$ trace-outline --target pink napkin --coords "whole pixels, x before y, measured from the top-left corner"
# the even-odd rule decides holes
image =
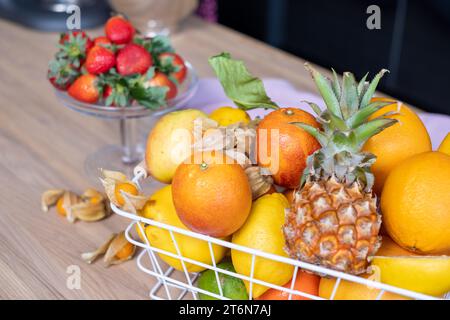
[[[266,89],[269,96],[278,104],[285,107],[299,107],[311,113],[313,113],[308,104],[301,102],[306,100],[317,104],[323,108],[324,106],[323,102],[315,93],[297,90],[292,84],[285,80],[269,78],[263,80]],[[204,78],[199,81],[199,87],[197,93],[187,104],[186,108],[196,108],[201,109],[208,113],[221,106],[233,105],[231,101],[226,97],[220,84],[216,78]],[[433,149],[437,148],[442,140],[450,130],[450,116],[440,114],[424,113],[420,113],[419,116],[423,121],[431,137]],[[252,117],[258,116],[263,116],[272,110],[255,109],[249,112]]]

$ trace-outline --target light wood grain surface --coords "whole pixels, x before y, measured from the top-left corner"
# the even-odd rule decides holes
[[[91,185],[84,174],[83,162],[87,154],[106,144],[115,143],[118,138],[116,123],[82,115],[63,107],[55,98],[52,88],[45,78],[48,62],[55,50],[56,34],[37,32],[0,20],[0,196],[0,299],[24,299],[147,299],[148,291],[154,280],[138,270],[134,261],[106,269],[100,261],[89,266],[81,261],[80,254],[97,247],[113,232],[118,232],[126,227],[127,221],[114,215],[100,222],[92,223],[79,222],[70,224],[54,212],[44,213],[40,211],[40,196],[44,190],[52,188],[65,188],[80,192]],[[174,36],[173,42],[178,51],[192,63],[201,77],[213,75],[207,63],[207,58],[222,51],[231,51],[236,58],[245,60],[252,71],[259,76],[284,78],[300,89],[314,90],[312,82],[304,69],[302,60],[218,25],[209,24],[191,17],[180,32]],[[81,290],[71,290],[66,287],[67,269],[71,265],[78,265],[81,269]]]

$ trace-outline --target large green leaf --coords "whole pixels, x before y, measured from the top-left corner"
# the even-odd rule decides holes
[[[229,53],[223,53],[218,55],[214,56],[209,59],[209,63],[214,70],[227,96],[240,108],[244,110],[248,110],[257,108],[278,109],[278,105],[267,96],[264,86],[261,80],[251,75],[242,61],[232,59]]]

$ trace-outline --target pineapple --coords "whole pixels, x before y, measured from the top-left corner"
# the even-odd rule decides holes
[[[286,218],[283,230],[286,241],[285,250],[292,258],[352,274],[361,274],[367,271],[368,262],[381,245],[380,229],[381,221],[376,195],[372,191],[374,177],[370,169],[376,158],[373,154],[361,151],[362,146],[372,136],[394,124],[397,120],[386,118],[391,112],[370,121],[368,117],[388,103],[379,101],[370,102],[379,81],[387,70],[380,71],[370,83],[366,82],[367,75],[357,84],[354,75],[348,72],[344,73],[341,86],[334,70],[332,81],[326,78],[307,64],[304,64],[311,74],[326,105],[326,110],[322,112],[317,105],[310,103],[322,126],[322,131],[303,123],[293,123],[308,132],[318,140],[322,147],[308,158],[299,188],[295,193],[291,207],[286,213]]]

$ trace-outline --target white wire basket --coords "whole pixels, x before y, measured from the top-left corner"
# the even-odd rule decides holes
[[[379,290],[375,300],[381,300],[384,294],[388,292],[400,295],[409,298],[419,300],[440,300],[435,297],[408,290],[326,268],[239,245],[233,243],[162,223],[124,211],[111,203],[112,210],[117,214],[132,221],[126,229],[125,235],[128,241],[143,249],[137,256],[137,265],[140,270],[156,278],[156,283],[150,290],[149,297],[156,300],[164,300],[199,299],[199,294],[204,294],[222,300],[230,300],[224,296],[219,279],[219,273],[241,279],[249,282],[248,298],[252,300],[253,285],[257,284],[285,292],[290,300],[296,295],[305,298],[316,300],[327,300],[321,297],[293,289],[299,269],[317,273],[336,279],[330,300],[334,299],[340,284],[344,280],[364,285],[370,288]],[[255,261],[257,257],[288,264],[293,266],[294,270],[290,288],[285,287],[254,278]],[[246,253],[252,256],[251,270],[249,275],[243,275],[217,267],[214,259],[213,244]],[[205,241],[208,245],[212,263],[208,264],[182,256],[175,234],[182,235]],[[175,247],[175,253],[152,246],[146,235],[142,224],[150,225],[168,231]],[[196,287],[196,281],[200,274],[188,272],[186,263],[214,271],[218,288],[218,294]],[[176,270],[165,263],[159,258],[159,254],[178,259],[181,263],[183,271]],[[146,178],[146,172],[136,169],[133,181],[140,188],[140,182]],[[139,229],[143,241],[138,241],[132,234],[135,229]]]

